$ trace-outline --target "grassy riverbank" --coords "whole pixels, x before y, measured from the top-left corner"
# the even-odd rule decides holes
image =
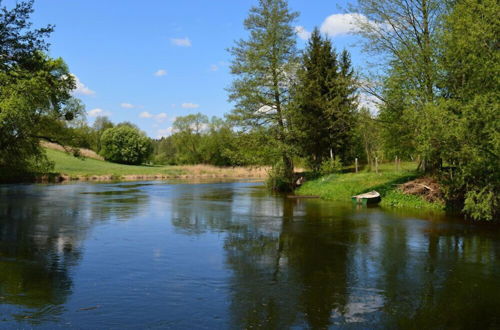
[[[358,194],[374,190],[378,191],[382,197],[381,206],[392,207],[419,208],[429,210],[444,210],[444,205],[437,202],[431,203],[419,196],[405,194],[399,189],[399,185],[419,177],[419,173],[416,170],[417,165],[414,163],[402,163],[400,169],[396,170],[394,164],[384,164],[380,165],[379,173],[371,172],[365,170],[358,173],[351,173],[333,174],[321,177],[317,179],[305,182],[303,186],[295,192],[299,195],[317,195],[326,200],[345,201],[350,201],[352,196]]]
[[[262,178],[267,174],[266,168],[231,167],[227,168],[204,165],[182,166],[164,166],[130,165],[118,164],[92,158],[77,158],[65,152],[51,149],[46,149],[48,159],[55,163],[54,171],[64,180],[98,180],[102,181],[117,180],[167,179],[172,178]]]

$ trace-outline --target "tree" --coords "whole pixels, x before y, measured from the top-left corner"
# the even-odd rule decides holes
[[[465,213],[474,219],[481,220],[489,220],[498,219],[500,206],[500,108],[499,103],[500,87],[500,53],[498,49],[498,35],[500,35],[500,22],[498,18],[498,2],[494,0],[458,0],[443,19],[444,27],[440,38],[441,54],[440,60],[441,70],[445,72],[441,84],[447,112],[447,132],[453,132],[447,148],[443,148],[442,154],[448,163],[456,166],[451,173],[444,172],[448,199],[463,203]]]
[[[361,34],[365,39],[365,50],[373,55],[381,55],[377,59],[381,63],[386,75],[379,76],[365,85],[366,91],[378,97],[386,107],[386,111],[400,111],[402,107],[395,105],[398,101],[386,97],[396,95],[383,91],[388,86],[387,79],[391,80],[394,73],[402,83],[399,88],[397,97],[407,101],[404,115],[408,115],[408,120],[412,120],[414,137],[425,128],[420,126],[426,119],[424,108],[429,104],[436,104],[438,90],[439,72],[437,64],[439,55],[438,38],[442,15],[446,8],[444,1],[434,0],[361,0],[351,9],[358,13],[357,24]],[[426,170],[434,171],[440,168],[442,161],[439,157],[436,149],[430,147],[430,141],[422,141],[427,144],[421,148],[417,145],[417,150],[425,160]],[[397,114],[386,116],[392,118],[398,118]]]
[[[260,0],[258,6],[251,8],[250,13],[244,24],[245,28],[250,34],[247,40],[239,40],[230,51],[233,57],[230,71],[236,77],[229,91],[229,100],[235,102],[235,107],[230,118],[236,121],[240,126],[249,128],[258,127],[267,127],[271,135],[277,142],[284,168],[284,174],[289,184],[287,189],[292,189],[293,177],[293,171],[292,150],[290,140],[291,121],[290,116],[290,93],[291,83],[297,64],[295,33],[292,25],[298,14],[290,11],[285,0]]]
[[[54,142],[62,143],[68,140],[67,130],[64,130],[66,121],[72,120],[82,114],[82,106],[71,97],[71,92],[75,87],[75,82],[66,65],[62,59],[52,59],[43,53],[49,48],[44,39],[53,31],[51,25],[41,29],[31,29],[30,16],[33,11],[33,1],[22,1],[17,3],[13,9],[9,10],[4,7],[0,9],[0,167],[6,176],[31,172],[45,172],[51,168],[51,164],[47,160],[39,143],[41,138]]]
[[[331,109],[339,74],[338,69],[337,55],[333,49],[330,41],[321,37],[319,30],[315,28],[302,57],[302,62],[297,74],[297,82],[294,88],[294,105],[293,110],[294,136],[301,152],[313,170],[317,171],[324,159],[331,157],[329,152],[333,145],[333,135],[330,129],[333,119],[329,115],[334,113]]]
[[[345,160],[351,147],[349,142],[354,124],[354,115],[357,105],[355,93],[357,89],[349,54],[344,50],[339,57],[332,46],[331,41],[322,37],[318,29],[314,29],[302,58],[301,65],[297,73],[297,82],[294,87],[294,103],[293,110],[294,136],[303,156],[307,158],[309,163],[313,170],[318,170],[324,159],[340,157]]]
[[[92,128],[93,132],[93,136],[92,141],[93,139],[91,150],[92,148],[95,152],[99,153],[101,149],[101,137],[104,132],[105,131],[110,128],[114,128],[114,125],[110,119],[106,116],[98,116],[94,121]]]
[[[152,145],[150,140],[144,133],[129,125],[120,125],[108,129],[102,134],[101,141],[101,154],[106,160],[118,163],[137,165],[143,163],[148,160],[152,152]]]
[[[200,113],[177,117],[173,125],[173,136],[172,136],[177,152],[176,158],[178,163],[183,164],[198,164],[203,162],[202,135],[208,130],[208,117]]]

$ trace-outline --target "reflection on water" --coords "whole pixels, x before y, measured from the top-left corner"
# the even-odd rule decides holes
[[[287,199],[279,196],[271,196],[257,183],[181,184],[147,183],[49,185],[0,185],[0,328],[36,327],[117,328],[291,328],[367,327],[414,328],[420,327],[473,328],[500,328],[500,231],[497,227],[472,225],[452,219],[391,213],[378,208],[357,209],[348,204],[337,204],[316,200]]]

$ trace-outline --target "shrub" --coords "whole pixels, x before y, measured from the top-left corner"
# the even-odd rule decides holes
[[[288,192],[293,190],[293,184],[287,177],[285,171],[285,167],[282,160],[274,165],[268,173],[268,177],[266,181],[266,186],[271,190],[279,192]]]
[[[322,162],[319,171],[321,175],[326,175],[334,173],[338,173],[341,172],[342,168],[342,164],[340,160],[334,159],[329,159]]]
[[[101,149],[100,153],[106,160],[117,163],[138,165],[148,160],[152,152],[152,144],[149,138],[143,133],[136,128],[128,125],[121,125],[105,130],[101,137]]]

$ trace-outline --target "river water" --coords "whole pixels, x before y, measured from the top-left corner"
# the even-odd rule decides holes
[[[0,328],[38,328],[113,329],[142,328],[220,329],[259,328],[276,329],[299,328],[466,328],[483,329],[500,327],[500,232],[499,227],[467,224],[463,220],[422,214],[395,213],[379,208],[357,208],[348,203],[341,204],[312,199],[295,200],[268,194],[260,183],[242,182],[191,184],[157,182],[45,185],[0,185]]]

